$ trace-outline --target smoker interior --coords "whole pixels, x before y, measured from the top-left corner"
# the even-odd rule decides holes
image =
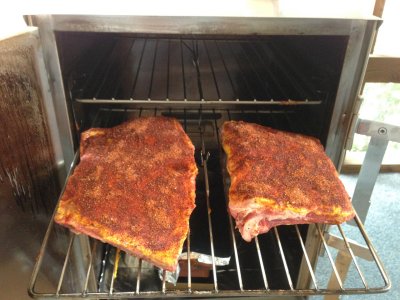
[[[305,249],[307,225],[281,226],[249,243],[242,240],[227,212],[226,195],[229,183],[219,137],[219,128],[225,120],[242,120],[317,137],[325,145],[348,40],[347,36],[269,36],[259,37],[175,36],[57,32],[56,37],[70,114],[78,146],[80,132],[91,127],[111,127],[129,119],[150,115],[172,116],[179,120],[196,147],[196,161],[200,171],[196,185],[196,208],[190,219],[190,235],[185,243],[183,252],[208,254],[212,258],[209,264],[198,264],[193,260],[180,261],[181,275],[176,286],[169,284],[165,272],[160,272],[145,262],[92,239],[84,243],[89,254],[79,257],[82,250],[77,245],[82,239],[52,223],[45,243],[50,250],[65,259],[61,265],[50,269],[59,274],[56,291],[49,293],[31,292],[33,296],[60,295],[68,296],[147,297],[166,296],[182,297],[219,295],[224,296],[307,295],[314,294],[375,292],[380,290],[365,284],[364,275],[357,270],[360,286],[347,288],[340,284],[340,290],[328,290],[326,284],[315,280],[312,267],[307,263],[311,286],[296,287],[302,259],[308,259]],[[364,234],[361,223],[357,223],[370,257],[374,259],[375,251]],[[228,265],[216,266],[215,257],[231,257]],[[372,269],[384,276],[379,260],[373,259]],[[316,235],[320,235],[323,244],[323,227],[317,226]],[[51,257],[44,248],[42,256]],[[52,242],[58,236],[57,242]]]
[[[71,110],[79,131],[88,127],[92,124],[95,109],[87,104],[138,106],[168,107],[172,108],[204,105],[218,107],[238,106],[242,108],[251,107],[268,107],[284,111],[289,108],[298,112],[290,129],[283,124],[275,124],[279,128],[300,132],[315,136],[325,144],[348,40],[347,36],[269,36],[254,38],[239,38],[196,36],[154,36],[120,35],[100,33],[69,33],[61,32],[56,35],[65,85],[69,93]]]

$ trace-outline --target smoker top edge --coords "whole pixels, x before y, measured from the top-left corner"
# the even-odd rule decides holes
[[[300,2],[291,0],[243,0],[239,1],[223,0],[216,1],[210,0],[204,0],[200,2],[192,0],[185,1],[173,0],[166,1],[158,0],[151,0],[145,1],[133,0],[96,1],[90,0],[83,2],[75,0],[65,1],[59,1],[37,0],[34,5],[28,3],[24,9],[23,13],[27,15],[39,15],[43,14],[58,15],[86,15],[99,16],[103,15],[116,16],[121,16],[125,15],[134,16],[158,16],[179,17],[183,16],[200,17],[240,17],[263,18],[293,18],[342,19],[378,19],[372,15],[374,1],[347,1],[343,0],[337,1],[327,1],[305,0]]]
[[[194,35],[199,34],[214,35],[218,34],[225,35],[312,35],[349,35],[356,27],[360,30],[370,23],[381,24],[380,19],[355,19],[325,18],[252,17],[212,16],[169,16],[135,15],[63,15],[36,15],[30,18],[31,24],[43,29],[56,31],[87,32],[143,33],[158,34],[173,34]]]

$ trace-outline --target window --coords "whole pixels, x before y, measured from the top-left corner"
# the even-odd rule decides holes
[[[396,0],[386,0],[382,17],[384,21],[379,30],[376,41],[373,53],[370,58],[365,79],[365,84],[362,95],[364,100],[360,110],[360,118],[382,122],[400,126],[400,43],[398,43],[397,32],[400,27],[400,18],[397,17],[400,10],[400,1]],[[362,163],[370,138],[365,136],[355,134],[352,149],[346,155],[345,166],[354,165],[359,165]],[[383,163],[388,170],[400,170],[400,143],[389,142]],[[377,0],[377,3],[383,1]]]

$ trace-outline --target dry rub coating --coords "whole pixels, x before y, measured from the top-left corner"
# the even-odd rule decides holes
[[[78,233],[83,233],[113,245],[127,252],[152,263],[161,268],[171,271],[176,269],[177,261],[188,231],[190,214],[195,207],[195,178],[198,172],[194,158],[194,146],[176,119],[163,117],[147,117],[133,120],[112,128],[96,128],[90,129],[82,134],[80,149],[80,162],[68,180],[65,191],[60,200],[55,217],[56,222],[68,227]]]
[[[355,215],[348,195],[333,164],[324,151],[323,147],[317,139],[299,134],[281,131],[255,124],[238,121],[230,121],[223,124],[222,133],[222,143],[227,156],[227,167],[231,180],[229,192],[229,211],[234,218],[243,238],[248,241],[259,234],[268,231],[271,227],[279,225],[314,223],[325,223],[338,224],[350,219]]]

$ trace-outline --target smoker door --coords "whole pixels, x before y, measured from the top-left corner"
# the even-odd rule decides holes
[[[51,109],[52,100],[48,93],[49,85],[46,70],[44,66],[39,35],[36,28],[29,28],[24,32],[0,41],[0,211],[0,279],[2,290],[0,298],[9,299],[29,299],[27,288],[33,267],[44,235],[56,203],[63,182],[62,173],[57,172],[62,162],[57,162],[57,135],[51,135],[58,130]],[[59,263],[59,249],[65,246],[61,243],[53,243],[46,265],[47,273],[39,278],[40,285],[54,289],[57,270],[54,266]]]

